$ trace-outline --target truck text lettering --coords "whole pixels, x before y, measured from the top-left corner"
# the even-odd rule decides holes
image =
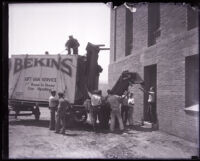
[[[14,65],[14,74],[24,69],[41,66],[42,67],[48,67],[52,68],[56,67],[57,70],[61,70],[64,73],[70,76],[71,78],[72,74],[72,69],[68,62],[72,62],[72,59],[68,58],[63,59],[59,58],[57,62],[55,59],[49,58],[46,59],[42,58],[25,58],[24,61],[20,58],[15,58]]]

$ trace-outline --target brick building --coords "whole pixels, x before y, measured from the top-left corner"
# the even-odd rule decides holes
[[[111,10],[111,40],[109,74],[109,87],[111,88],[119,77],[122,71],[127,70],[135,72],[138,72],[145,82],[145,87],[148,91],[150,86],[154,86],[156,90],[156,106],[159,123],[159,130],[175,135],[194,142],[198,142],[199,132],[198,101],[198,80],[199,68],[198,64],[199,60],[199,39],[198,14],[196,9],[189,6],[180,4],[145,3],[139,4],[135,4],[136,12],[132,12],[123,5]],[[140,121],[143,118],[148,121],[148,115],[146,111],[147,107],[147,96],[139,89],[139,85],[135,85],[130,90],[134,91],[135,97],[135,106],[134,117],[135,121]],[[197,105],[196,111],[195,109],[193,105]]]

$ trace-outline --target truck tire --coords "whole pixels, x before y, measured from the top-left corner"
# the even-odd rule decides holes
[[[36,105],[33,111],[34,117],[35,115],[35,120],[38,121],[40,117],[40,112],[39,107],[40,106]]]
[[[40,115],[38,114],[33,115],[35,116],[35,120],[38,121],[40,117]]]
[[[20,110],[16,109],[15,112],[15,119],[17,119],[18,114],[19,116]]]
[[[87,119],[87,112],[86,111],[82,112],[84,111],[76,111],[75,114],[74,118],[75,122],[80,123],[84,123]]]

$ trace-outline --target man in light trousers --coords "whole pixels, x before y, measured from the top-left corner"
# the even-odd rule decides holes
[[[101,91],[95,90],[97,91],[93,91],[93,93],[90,93],[88,90],[88,94],[91,99],[91,103],[90,114],[91,121],[93,128],[94,131],[98,130],[97,129],[97,117],[99,121],[100,117],[99,119],[99,114],[102,102],[101,97],[102,99],[101,95]]]
[[[57,109],[58,101],[58,99],[56,97],[56,91],[54,90],[51,91],[51,96],[49,98],[49,104],[50,114],[50,118],[49,129],[51,130],[55,130],[55,113]]]
[[[128,118],[129,126],[132,126],[133,124],[133,119],[134,105],[135,103],[134,98],[134,94],[133,93],[129,93],[128,104],[129,108],[128,113]]]
[[[115,121],[116,117],[119,123],[119,126],[121,133],[124,129],[124,127],[121,115],[121,111],[120,106],[121,106],[122,98],[119,96],[115,95],[114,96],[110,90],[109,89],[108,94],[109,94],[107,100],[109,102],[111,109],[111,120],[110,131],[113,132],[115,127]]]

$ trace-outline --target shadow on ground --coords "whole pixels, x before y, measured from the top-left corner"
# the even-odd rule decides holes
[[[146,132],[150,132],[154,131],[150,128],[144,127],[140,125],[134,125],[130,127],[127,128],[129,129],[137,131]]]
[[[49,121],[47,120],[39,120],[37,121],[33,119],[29,119],[23,120],[19,119],[21,120],[13,120],[9,122],[9,125],[17,125],[30,126],[45,127],[49,127]]]
[[[15,120],[9,121],[9,125],[12,125],[10,126],[14,125],[14,126],[18,125],[29,126],[44,127],[48,128],[49,126],[49,120],[39,120],[37,121],[33,119],[21,119],[19,120]],[[91,125],[87,123],[67,123],[66,129],[72,130],[73,131],[77,130],[82,131],[93,131],[93,129]]]
[[[110,128],[102,129],[98,124],[96,129],[94,132],[92,125],[86,122],[87,123],[67,123],[66,129],[73,131],[85,131],[92,132],[101,133],[105,134],[110,132],[109,129]],[[9,122],[9,125],[18,125],[29,126],[44,127],[48,128],[49,126],[49,120],[39,120],[37,121],[33,119],[29,119],[23,120],[19,119],[21,120],[13,120]],[[154,131],[150,128],[144,127],[140,125],[135,125],[127,127],[125,129],[126,134],[127,133],[131,133],[129,132],[133,130],[136,131],[146,132],[150,132]],[[121,134],[118,131],[116,127],[115,133],[118,134],[118,133]]]

